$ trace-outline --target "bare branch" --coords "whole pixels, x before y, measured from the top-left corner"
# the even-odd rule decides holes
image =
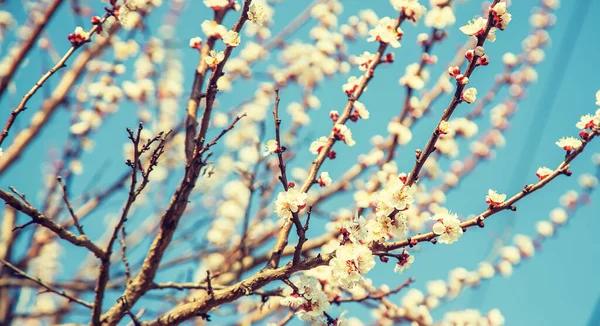
[[[57,234],[61,238],[77,246],[83,247],[93,252],[95,256],[102,259],[106,256],[105,251],[100,248],[91,241],[87,236],[83,235],[78,236],[64,228],[64,227],[44,215],[28,204],[20,201],[12,195],[3,190],[0,189],[0,198],[13,208],[24,213],[30,217],[34,223],[38,224],[47,228]]]

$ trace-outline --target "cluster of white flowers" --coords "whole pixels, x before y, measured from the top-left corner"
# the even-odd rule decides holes
[[[358,244],[367,239],[368,236],[366,222],[365,218],[362,216],[351,216],[346,219],[342,219],[335,224],[335,226],[339,232],[344,237],[343,244],[348,242]]]
[[[375,206],[375,216],[366,221],[361,217],[359,221],[354,228],[361,231],[359,236],[355,235],[350,232],[352,242],[361,241],[369,242],[373,241],[377,242],[386,240],[392,237],[401,238],[408,233],[407,218],[404,212],[408,210],[410,206],[414,201],[414,193],[416,187],[405,185],[406,174],[398,175],[393,172],[388,176],[382,176],[385,185],[383,189],[376,193],[369,193],[363,190],[357,191],[354,196],[359,206],[362,207]],[[348,230],[353,228],[345,227]]]
[[[521,263],[522,259],[530,258],[534,256],[536,246],[531,238],[525,235],[518,234],[513,237],[514,246],[505,246],[500,249],[500,260],[495,264],[495,268],[501,276],[507,277],[511,276],[513,271],[513,267]]]
[[[496,38],[496,28],[503,30],[508,26],[508,24],[511,20],[511,14],[506,11],[506,2],[500,2],[490,7],[490,12],[492,15],[494,20],[490,29],[486,39],[491,42],[495,42]],[[478,37],[484,34],[486,30],[488,24],[488,20],[479,16],[478,18],[468,22],[468,24],[459,28],[466,35]]]
[[[368,220],[365,226],[367,233],[366,241],[383,241],[391,238],[389,237],[402,238],[408,233],[407,219],[406,215],[400,212],[393,217],[389,217],[382,214],[381,215],[377,215],[373,218]]]
[[[383,189],[379,192],[378,197],[376,212],[378,216],[390,216],[394,211],[398,212],[405,211],[414,200],[415,187],[407,185],[405,186],[406,174],[402,174],[394,178],[391,178]]]
[[[296,213],[306,205],[307,194],[301,191],[297,188],[289,188],[287,191],[279,193],[275,202],[275,212],[279,217],[288,219],[292,217],[292,213]]]
[[[399,41],[404,33],[400,27],[396,27],[398,23],[397,20],[393,19],[389,17],[385,17],[380,19],[378,24],[374,28],[369,31],[370,38],[368,38],[368,42],[373,42],[377,41],[379,42],[388,44],[394,48],[400,48],[400,43]]]
[[[321,289],[319,282],[315,278],[302,275],[294,284],[298,290],[290,295],[281,299],[280,304],[286,306],[293,308],[298,308],[297,316],[302,320],[306,322],[314,322],[321,318],[324,311],[330,307],[330,303],[326,294]]]
[[[353,243],[340,246],[337,250],[336,255],[329,263],[332,273],[333,279],[341,286],[345,288],[351,288],[358,284],[362,284],[364,280],[364,274],[368,273],[375,265],[375,261],[372,254],[371,250],[367,247],[363,245]]]

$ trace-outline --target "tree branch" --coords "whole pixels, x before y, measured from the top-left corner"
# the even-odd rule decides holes
[[[17,210],[24,213],[30,217],[34,223],[38,224],[47,228],[55,233],[61,238],[77,246],[83,247],[88,249],[97,257],[101,259],[105,257],[106,255],[105,251],[100,248],[84,235],[80,235],[78,236],[64,228],[64,227],[44,215],[28,204],[24,203],[20,201],[12,195],[3,190],[0,189],[0,198],[5,201],[5,203]]]

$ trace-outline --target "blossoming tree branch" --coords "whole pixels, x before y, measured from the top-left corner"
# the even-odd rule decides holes
[[[183,0],[104,0],[101,6],[81,1],[47,0],[26,7],[28,20],[18,21],[10,11],[0,11],[0,42],[12,40],[0,63],[0,97],[5,98],[0,145],[0,198],[6,203],[0,227],[0,324],[178,325],[185,322],[246,325],[255,324],[283,325],[300,321],[316,325],[450,325],[504,325],[502,309],[446,311],[441,319],[432,317],[448,302],[497,275],[510,276],[521,261],[533,258],[537,248],[582,207],[590,202],[600,169],[600,154],[592,155],[596,167],[592,174],[571,168],[573,162],[587,156],[600,131],[600,90],[586,115],[573,117],[573,136],[540,142],[565,154],[530,174],[517,193],[505,193],[492,185],[487,193],[473,197],[472,206],[450,212],[446,197],[486,161],[495,161],[494,149],[502,147],[512,119],[530,87],[537,82],[536,66],[544,62],[560,0],[538,0],[528,18],[511,14],[510,0],[484,2],[473,20],[457,23],[456,12],[467,8],[461,0],[391,0],[383,13],[369,8],[343,16],[342,0],[306,0],[285,24],[274,24],[286,1],[250,0],[202,0],[200,12],[191,12]],[[548,220],[530,220],[537,233],[506,239],[472,270],[460,267],[450,271],[448,279],[422,279],[409,268],[423,255],[442,246],[457,246],[472,232],[489,232],[486,220],[511,214],[555,180],[577,174],[581,190],[566,192]],[[518,40],[510,25],[512,20],[529,22],[531,29],[510,52],[496,46],[496,39]],[[379,100],[363,95],[384,85],[378,81],[387,73],[396,76],[400,87]],[[63,16],[75,17],[72,32],[59,38],[52,25]],[[185,27],[196,35],[182,42],[178,24],[188,15],[208,18]],[[463,44],[447,54],[438,51],[452,35]],[[29,60],[39,51],[44,60],[40,79]],[[32,161],[30,154],[49,150],[38,145],[51,138],[51,153]],[[412,136],[416,125],[432,125],[425,138]],[[365,129],[367,119],[385,121],[385,128]],[[23,173],[44,166],[41,180]],[[381,271],[396,273],[396,277],[380,279]],[[470,144],[468,154],[461,153],[462,144]],[[418,34],[411,25],[428,30]],[[400,62],[417,61],[399,69]],[[419,56],[410,58],[410,46]]]

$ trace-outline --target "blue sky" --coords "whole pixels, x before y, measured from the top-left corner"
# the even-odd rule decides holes
[[[546,52],[546,60],[538,67],[539,81],[529,88],[506,134],[507,146],[497,150],[495,160],[481,164],[458,188],[448,194],[448,207],[463,217],[485,210],[485,195],[489,187],[513,195],[526,183],[534,181],[535,170],[542,165],[557,166],[565,153],[553,144],[559,137],[576,135],[575,123],[581,115],[596,111],[594,95],[599,88],[600,67],[593,59],[600,49],[595,22],[591,13],[600,12],[600,2],[594,0],[588,10],[578,9],[586,2],[565,1],[557,12],[557,23],[551,31],[552,45]],[[479,308],[484,311],[499,307],[510,325],[582,325],[587,321],[600,294],[600,283],[597,279],[600,248],[594,240],[600,227],[598,197],[595,193],[591,204],[578,211],[577,215],[555,238],[548,240],[532,260],[523,262],[509,279],[497,277],[480,289],[468,290],[458,299],[434,311],[437,320],[448,310]],[[461,266],[472,270],[489,252],[492,242],[506,225],[511,213],[515,221],[515,232],[535,235],[535,221],[547,218],[549,211],[558,205],[558,198],[568,189],[577,189],[577,176],[585,172],[593,172],[590,156],[600,148],[597,144],[593,144],[572,164],[573,178],[560,177],[542,190],[519,203],[517,213],[504,212],[492,217],[482,230],[470,230],[454,246],[422,246],[411,269],[402,275],[392,274],[392,266],[375,270],[369,276],[392,285],[401,283],[408,276],[416,279],[415,288],[423,289],[427,280],[446,279],[448,270]],[[326,162],[323,168],[335,178],[370,146],[367,140],[375,132],[385,134],[388,120],[397,114],[404,90],[397,82],[407,64],[417,61],[420,51],[415,45],[416,34],[427,30],[421,23],[417,28],[406,24],[401,48],[393,50],[397,60],[392,66],[382,66],[361,100],[371,110],[371,118],[353,128],[357,144],[354,148],[336,147],[338,159]],[[96,137],[96,151],[83,157],[86,174],[75,179],[72,192],[77,193],[92,184],[100,186],[123,172],[122,145],[126,139],[124,128],[136,126],[134,104],[123,104],[118,117],[110,119]],[[5,189],[13,184],[38,204],[41,174],[66,138],[69,113],[63,108],[15,166],[0,176],[0,188]],[[505,51],[520,52],[520,41],[529,31],[528,20],[536,1],[515,1],[510,9],[514,19],[507,30],[498,33],[498,40],[485,46],[491,65],[477,70],[469,83],[482,91],[490,86],[494,75],[501,70],[500,57]],[[177,27],[176,42],[185,71],[184,89],[190,89],[193,70],[197,61],[197,54],[187,48],[187,39],[201,34],[200,23],[210,13],[199,0],[189,4]],[[340,88],[348,76],[341,76],[326,81],[316,92],[322,103],[321,110],[310,113],[313,122],[307,135],[319,136],[327,127],[324,117],[331,109],[341,110],[347,98]],[[453,50],[466,39],[457,28],[480,12],[481,3],[473,0],[457,6],[457,24],[449,29],[449,38],[432,51],[439,57],[439,64],[431,69],[432,80],[439,74],[454,54]],[[0,121],[5,121],[12,109],[37,78],[47,54],[33,50],[26,66],[21,68],[16,79],[16,93],[1,99]],[[432,107],[432,117],[414,126],[412,142],[400,150],[396,162],[402,171],[412,168],[414,149],[423,147],[449,99],[444,97]],[[69,47],[66,36],[76,25],[66,3],[48,29],[60,53]],[[381,16],[395,16],[388,1],[345,0],[341,22],[369,6]],[[278,6],[273,30],[277,31],[298,14],[310,1],[283,0]],[[91,237],[101,232],[106,214],[119,211],[123,197],[116,196],[85,223]],[[240,95],[253,93],[257,85],[250,81],[242,81],[235,96],[220,94],[221,110],[226,111],[245,99]],[[27,111],[19,117],[16,128],[24,126],[44,98],[44,90],[57,84],[57,75],[32,100]],[[65,276],[73,272],[85,252],[67,245],[63,262]],[[3,9],[11,12],[20,23],[26,18],[19,1],[4,2]],[[374,52],[377,45],[361,40],[349,46],[349,53]],[[349,197],[342,196],[328,202],[322,209],[333,210],[349,206]],[[291,167],[309,167],[311,155],[304,150],[290,163]],[[282,107],[299,99],[299,89],[282,90]],[[365,320],[371,319],[367,310],[352,306],[349,315]],[[186,273],[185,269],[158,275],[161,280],[179,279]],[[148,26],[160,25],[165,6],[151,15]],[[294,34],[294,38],[307,40],[308,27],[303,27]],[[132,226],[143,220],[146,212],[142,209],[130,222]],[[4,56],[13,38],[8,37],[2,45],[0,54]],[[94,180],[94,172],[103,167],[108,171],[98,180]],[[310,228],[315,234],[324,229],[322,223],[314,223]],[[461,104],[455,116],[464,116],[469,108]],[[569,33],[577,23],[582,25],[580,33]],[[479,130],[485,130],[489,119],[486,114]],[[272,54],[268,64],[276,64],[276,54]],[[467,144],[462,144],[461,155],[468,153]],[[520,182],[510,182],[517,170]],[[233,14],[225,22],[226,27],[233,24]],[[266,65],[258,65],[257,72],[266,69]],[[178,252],[171,252],[168,257],[176,257]],[[187,91],[179,103],[185,103]],[[544,117],[548,123],[540,129]],[[100,6],[94,5],[96,12],[101,12]],[[109,295],[108,303],[117,298]]]

